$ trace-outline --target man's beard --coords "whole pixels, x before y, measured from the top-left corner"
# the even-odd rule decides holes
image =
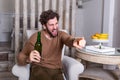
[[[53,38],[57,36],[58,34],[58,29],[53,29],[56,30],[57,30],[57,35],[53,35],[52,32],[51,33],[47,27],[46,30],[49,34],[51,38],[52,36]]]

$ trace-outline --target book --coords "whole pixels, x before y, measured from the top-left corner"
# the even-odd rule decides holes
[[[114,52],[115,50],[116,49],[111,47],[105,46],[102,45],[100,49],[99,46],[100,45],[90,45],[88,46],[87,46],[84,48],[90,50],[103,53],[108,52]]]

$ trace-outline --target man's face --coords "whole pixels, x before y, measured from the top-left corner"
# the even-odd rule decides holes
[[[50,36],[52,37],[56,37],[58,33],[58,21],[56,17],[54,18],[49,20],[46,25],[46,29]]]

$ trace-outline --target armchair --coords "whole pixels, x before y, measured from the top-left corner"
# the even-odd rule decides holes
[[[79,74],[81,74],[84,70],[84,66],[78,61],[72,58],[65,55],[64,56],[64,51],[65,47],[64,45],[62,52],[62,61],[63,65],[64,75],[63,75],[65,80],[78,80]],[[12,71],[13,75],[17,76],[19,80],[29,80],[29,74],[30,70],[29,70],[30,68],[30,64],[28,64],[24,66],[19,66],[16,64],[15,64],[12,69]],[[37,31],[35,30],[27,30],[27,39],[35,32]]]

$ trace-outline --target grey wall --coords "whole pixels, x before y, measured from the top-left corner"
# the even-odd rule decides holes
[[[10,34],[13,27],[13,21],[12,17],[14,10],[14,0],[0,0],[0,42],[3,42],[10,41]]]
[[[15,0],[0,0],[0,12],[9,13],[13,13],[14,11],[14,6]]]
[[[83,8],[81,9],[78,8],[77,10],[76,17],[76,36],[84,36],[86,38],[87,42],[87,44],[93,44],[95,43],[91,41],[91,37],[89,37],[97,32],[101,32],[102,22],[102,1],[104,0],[86,0],[83,4]],[[0,41],[9,41],[10,39],[10,37],[9,32],[10,34],[12,27],[13,29],[13,21],[12,17],[14,14],[14,6],[15,0],[0,0],[0,29],[1,27],[0,32]],[[120,18],[118,18],[120,15],[120,5],[119,7],[120,0],[115,0],[116,2],[115,10],[114,25],[114,29],[110,27],[111,23],[109,20],[109,16],[112,16],[110,15],[109,14],[111,9],[109,3],[110,1],[114,1],[112,0],[105,0],[107,5],[105,10],[104,21],[105,19],[104,24],[104,32],[109,32],[109,33],[111,37],[113,33],[113,37],[110,38],[113,39],[114,37],[113,44],[113,45],[119,47],[120,41],[119,34],[120,26],[119,28],[120,22]],[[112,30],[110,32],[110,28],[114,30]],[[113,20],[112,18],[111,21]],[[113,31],[114,33],[111,32]],[[111,41],[110,43],[112,43]]]
[[[77,16],[76,27],[77,25],[76,31],[76,35],[79,36],[84,36],[87,41],[87,44],[97,44],[93,42],[92,43],[91,36],[92,35],[96,33],[100,33],[101,32],[102,20],[102,0],[88,0],[88,1],[83,3],[83,8],[81,9],[76,10],[78,11]]]
[[[115,12],[114,19],[114,23],[113,36],[113,46],[115,47],[119,47],[120,49],[120,0],[115,0]]]

